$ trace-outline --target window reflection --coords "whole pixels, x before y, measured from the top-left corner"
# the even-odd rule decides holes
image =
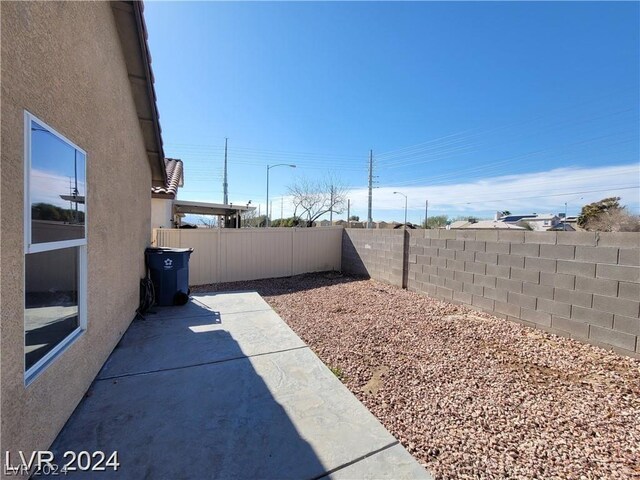
[[[26,370],[32,366],[79,326],[78,307],[78,247],[75,247],[25,255],[25,350]]]
[[[31,151],[30,196],[32,224],[31,244],[66,240],[81,239],[85,237],[85,167],[86,159],[84,154],[58,137],[48,129],[35,121],[31,121]]]

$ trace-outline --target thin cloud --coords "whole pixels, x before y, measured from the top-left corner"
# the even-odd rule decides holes
[[[509,210],[513,212],[558,212],[563,210],[565,201],[575,210],[584,204],[609,196],[621,196],[624,204],[637,211],[639,204],[639,191],[636,187],[640,186],[640,165],[635,164],[589,168],[581,167],[560,168],[547,171],[516,175],[507,175],[483,178],[476,181],[437,186],[385,187],[374,190],[373,212],[386,212],[402,210],[404,206],[404,198],[392,192],[399,191],[408,196],[408,209],[424,211],[425,201],[429,199],[429,208],[435,211],[447,211],[453,214],[466,212],[473,213],[481,213],[496,210]],[[366,206],[368,192],[365,187],[351,191],[350,197],[354,205]],[[374,213],[374,217],[386,215]]]
[[[582,205],[611,196],[620,196],[623,203],[634,213],[640,212],[640,164],[599,167],[566,167],[532,173],[481,178],[475,181],[445,185],[377,188],[373,190],[373,221],[402,221],[405,198],[392,192],[399,191],[408,196],[408,221],[419,222],[424,218],[425,200],[429,200],[429,215],[446,214],[452,217],[464,214],[471,214],[479,216],[490,216],[496,211],[508,210],[514,213],[563,213],[566,201],[569,215],[578,213]],[[351,202],[350,214],[359,216],[361,220],[366,220],[368,191],[365,187],[350,190],[348,197]],[[294,215],[290,196],[272,198],[272,219],[281,218],[281,198],[284,198],[282,212],[285,218]],[[265,214],[264,201],[251,203],[257,209],[260,205],[260,213]],[[346,219],[346,210],[341,214],[334,214],[334,220]]]

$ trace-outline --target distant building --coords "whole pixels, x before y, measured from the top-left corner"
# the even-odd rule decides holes
[[[533,231],[546,231],[554,228],[561,223],[562,219],[560,215],[552,214],[536,214],[538,213],[519,215],[503,215],[498,211],[493,221],[498,221],[527,228],[527,224]]]
[[[482,230],[490,229],[513,230],[526,230],[526,228],[515,224],[508,223],[498,220],[482,220],[478,221],[458,221],[454,222],[446,227],[448,229],[484,229]]]
[[[560,223],[559,223],[555,226],[549,229],[549,231],[576,231],[576,230],[569,222],[565,222],[567,223],[561,221]]]
[[[156,186],[152,187],[151,213],[151,228],[171,228],[176,224],[174,216],[173,205],[174,201],[177,197],[178,188],[183,187],[184,183],[183,163],[181,160],[167,158],[164,160],[166,173],[166,180],[164,186]]]

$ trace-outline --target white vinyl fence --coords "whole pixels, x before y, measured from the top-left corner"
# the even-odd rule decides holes
[[[343,226],[331,227],[299,228],[213,229],[153,229],[154,246],[165,247],[193,248],[189,266],[189,283],[192,285],[282,277],[312,272],[341,270],[341,248]]]

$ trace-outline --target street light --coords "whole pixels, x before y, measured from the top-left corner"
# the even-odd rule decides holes
[[[267,165],[267,173],[266,177],[267,181],[266,206],[266,219],[265,223],[266,227],[270,227],[270,222],[269,199],[269,169],[280,166],[287,166],[292,168],[296,168],[296,165],[291,164],[287,164],[281,163],[282,164],[270,165],[272,166]]]
[[[406,195],[401,192],[393,192],[393,194],[398,194],[402,195],[405,199],[405,210],[404,225],[406,229],[407,221],[407,195]]]

